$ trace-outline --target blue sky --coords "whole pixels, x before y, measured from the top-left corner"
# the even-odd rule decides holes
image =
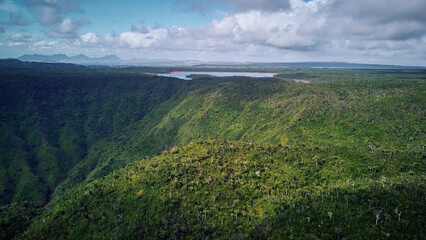
[[[272,62],[315,61],[338,61],[426,66],[426,1],[422,0],[264,0],[158,0],[154,1],[118,0],[0,0],[0,58],[16,57],[26,54],[48,54],[63,53],[70,55],[85,54],[92,57],[98,57],[108,54],[115,54],[123,59],[138,58],[215,61],[249,61]]]

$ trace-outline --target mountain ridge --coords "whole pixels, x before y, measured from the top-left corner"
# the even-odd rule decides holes
[[[422,200],[425,194],[424,175],[426,168],[423,148],[425,136],[423,117],[426,113],[424,92],[426,88],[424,70],[373,70],[280,68],[276,78],[219,77],[200,75],[189,81],[152,75],[146,72],[179,70],[181,68],[93,68],[70,64],[34,63],[0,59],[0,239],[12,239],[26,230],[24,239],[66,238],[70,239],[99,238],[138,239],[137,235],[147,238],[206,237],[325,239],[373,235],[379,239],[388,235],[397,238],[404,236],[423,238],[422,227],[426,210]],[[310,84],[296,83],[293,78],[310,80]],[[225,188],[227,197],[215,203]]]
[[[308,68],[317,68],[356,69],[426,69],[426,66],[406,66],[400,65],[378,64],[357,63],[332,61],[328,62],[245,62],[210,61],[188,60],[183,60],[135,58],[124,60],[115,55],[106,55],[102,57],[92,58],[83,54],[79,54],[74,56],[68,56],[64,54],[42,55],[44,54],[24,54],[16,59],[23,61],[54,63],[71,63],[87,65],[123,66],[181,66],[204,67],[227,67],[231,66],[236,67],[266,67],[270,68],[277,67]]]
[[[220,141],[211,139],[173,148],[156,157],[133,162],[125,167],[106,176],[77,186],[64,194],[62,198],[55,200],[48,211],[38,217],[20,239],[101,239],[105,237],[120,239],[152,239],[193,238],[197,239],[214,238],[222,239],[237,238],[262,239],[270,237],[280,239],[369,238],[373,236],[380,238],[385,232],[388,236],[399,237],[403,231],[405,237],[413,238],[425,236],[420,230],[424,205],[422,198],[426,191],[425,187],[416,188],[421,180],[420,176],[403,175],[386,177],[385,182],[366,169],[360,171],[364,178],[354,178],[354,173],[338,170],[351,168],[351,163],[330,157],[330,150],[306,146],[285,147],[281,146],[237,141]],[[401,210],[405,219],[411,219],[411,224],[404,226],[397,217]],[[311,159],[316,157],[321,159],[320,165]]]
[[[64,54],[43,55],[41,54],[25,54],[17,58],[18,60],[30,62],[35,62],[58,63],[66,63],[89,64],[117,64],[123,60],[115,55],[106,55],[102,57],[95,58],[91,58],[83,54],[72,56],[68,56]]]

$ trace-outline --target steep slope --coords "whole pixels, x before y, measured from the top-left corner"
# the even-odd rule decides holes
[[[210,140],[191,144],[182,148],[174,148],[157,157],[135,162],[122,169],[90,183],[81,185],[69,191],[51,205],[50,210],[38,217],[21,239],[203,239],[207,238],[224,239],[252,238],[257,239],[330,239],[334,238],[361,239],[380,239],[393,238],[421,239],[426,237],[423,228],[426,214],[424,200],[425,193],[424,172],[416,165],[407,172],[402,163],[380,165],[382,160],[378,157],[371,158],[369,164],[379,164],[381,168],[371,171],[366,165],[355,164],[349,157],[341,155],[336,151],[318,146],[302,146],[286,147],[262,144]]]
[[[25,236],[37,238],[48,232],[54,237],[72,237],[82,233],[123,238],[140,236],[164,238],[193,235],[197,231],[206,236],[238,237],[325,238],[363,235],[369,233],[377,237],[396,236],[425,237],[418,233],[425,209],[421,201],[424,196],[424,176],[426,165],[424,154],[426,102],[426,73],[421,70],[398,71],[326,70],[282,70],[280,77],[309,78],[310,84],[293,83],[290,79],[217,78],[202,76],[189,81],[151,76],[140,73],[138,69],[88,69],[74,65],[36,64],[13,61],[0,64],[0,204],[9,204],[0,208],[0,239],[12,238],[32,223],[32,217],[43,212],[39,207],[50,201],[49,208],[60,209],[60,215],[54,210],[44,213]],[[209,202],[209,210],[222,206],[238,206],[237,213],[229,209],[215,215],[207,225],[196,224],[194,219],[205,222],[207,213],[202,216],[187,207],[197,205],[196,199],[203,199],[202,193],[183,192],[178,199],[178,204],[187,201],[180,212],[169,213],[174,205],[162,208],[166,192],[157,189],[171,189],[165,179],[174,172],[164,161],[169,158],[184,159],[185,154],[211,160],[198,162],[213,175],[221,173],[215,170],[216,156],[234,161],[262,161],[264,155],[281,161],[267,161],[261,165],[274,171],[274,176],[256,186],[264,189],[269,199],[272,195],[272,183],[287,192],[277,201],[262,201],[263,195],[243,189],[237,190],[249,195],[237,196],[245,207],[227,201],[235,196],[231,194],[219,204]],[[222,176],[217,178],[213,192],[238,188],[234,179],[253,179],[253,173],[239,177],[244,169],[237,165],[239,174],[232,177],[234,182],[217,183]],[[154,185],[137,185],[144,190],[127,188],[132,171],[139,177],[149,179]],[[127,221],[123,227],[120,210],[131,216],[143,230],[124,231],[121,236],[119,230],[136,223]],[[177,181],[209,181],[202,175],[199,180],[192,170],[185,170],[189,165],[180,166],[175,164],[186,178]],[[145,159],[109,176],[105,180],[122,179],[111,187],[100,179],[126,164]],[[147,167],[156,159],[161,162],[158,174],[135,169],[131,166]],[[132,207],[143,209],[153,221],[129,212]],[[98,186],[122,197],[112,198],[92,189]],[[212,142],[193,144],[176,152],[175,146],[184,146],[193,141],[218,139]],[[94,219],[111,226],[110,231],[88,221]],[[254,219],[252,225],[245,225],[240,218],[243,210],[246,218]],[[221,171],[235,174],[230,161]],[[179,224],[179,229],[170,229],[168,218]],[[61,213],[71,225],[68,230],[60,220]],[[143,159],[171,150],[175,154]],[[130,195],[145,199],[143,203],[134,202]],[[84,215],[93,205],[96,215]],[[261,208],[251,215],[247,212],[257,206]],[[365,223],[358,228],[353,225],[356,220]],[[321,196],[322,210],[318,214],[318,201]],[[238,231],[230,232],[234,220]],[[387,221],[398,215],[398,223]],[[205,226],[209,230],[205,233],[199,229]],[[104,217],[99,221],[97,210]],[[122,208],[124,196],[128,200]],[[76,189],[67,191],[82,182]],[[124,192],[117,191],[118,184]],[[105,216],[102,209],[109,209]]]
[[[42,66],[55,66],[51,68],[37,68],[41,64],[20,63],[13,60],[13,68],[8,64],[0,73],[0,205],[16,202],[29,201],[33,204],[44,205],[49,199],[51,194],[59,183],[67,178],[68,171],[85,158],[91,147],[97,142],[109,136],[119,133],[125,127],[140,120],[158,105],[170,98],[182,89],[185,82],[151,76],[145,76],[140,74],[122,73],[118,74],[111,71],[96,71],[83,68],[71,69],[66,64],[64,68],[57,65],[46,64]]]
[[[210,138],[226,140],[241,140],[255,142],[288,145],[318,145],[330,149],[338,149],[342,154],[351,155],[354,162],[367,162],[373,154],[380,156],[386,161],[399,161],[409,165],[416,162],[424,166],[423,149],[425,139],[424,120],[426,102],[424,95],[426,88],[422,75],[407,73],[384,75],[375,75],[376,72],[352,71],[316,71],[317,76],[311,84],[291,84],[287,81],[275,79],[223,78],[203,78],[194,80],[186,93],[180,94],[161,104],[143,119],[111,138],[101,142],[88,153],[88,157],[76,166],[62,188],[79,182],[85,179],[90,180],[106,174],[114,169],[145,156],[155,155],[176,145],[185,145],[192,141]],[[356,79],[350,77],[354,73],[358,75]]]

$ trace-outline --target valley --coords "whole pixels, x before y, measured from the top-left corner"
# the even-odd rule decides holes
[[[154,239],[247,238],[316,239],[391,238],[424,239],[425,205],[425,157],[426,73],[424,69],[324,69],[256,66],[251,72],[276,72],[275,77],[215,76],[200,73],[213,67],[157,68],[153,67],[91,68],[69,64],[27,63],[5,59],[0,64],[0,167],[1,239]],[[186,71],[194,73],[191,81],[147,73]],[[215,66],[214,71],[228,72],[230,67]],[[247,72],[247,67],[232,67],[233,71]],[[310,84],[294,82],[301,79]]]

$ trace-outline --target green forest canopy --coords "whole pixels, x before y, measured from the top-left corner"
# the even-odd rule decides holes
[[[425,141],[425,70],[389,70],[281,69],[277,78],[256,79],[240,77],[219,78],[203,76],[187,81],[144,74],[142,69],[89,69],[72,65],[21,64],[13,62],[0,71],[0,128],[1,226],[2,238],[10,238],[28,228],[22,237],[40,239],[45,237],[70,239],[97,236],[101,238],[143,238],[259,237],[313,238],[398,237],[423,238],[424,217]],[[310,80],[309,84],[291,82],[293,78]],[[147,214],[138,215],[135,208]]]

